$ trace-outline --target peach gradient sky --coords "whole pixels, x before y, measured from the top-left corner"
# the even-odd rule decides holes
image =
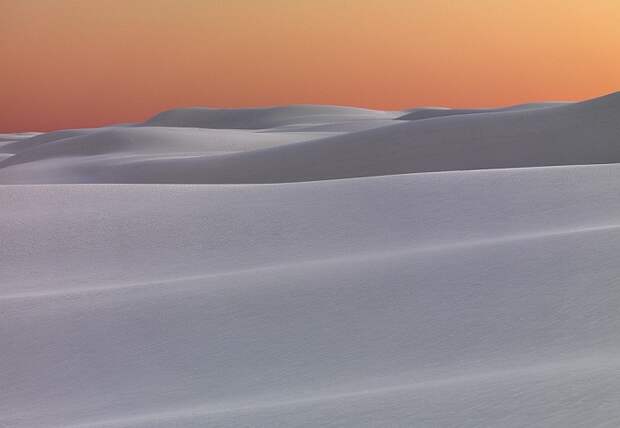
[[[195,105],[228,107],[302,103],[354,105],[386,109],[402,109],[421,105],[492,106],[540,100],[584,99],[620,90],[620,0],[0,0],[0,132],[95,126],[108,123],[139,121],[164,109]]]

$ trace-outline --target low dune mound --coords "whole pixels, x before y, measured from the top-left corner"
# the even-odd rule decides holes
[[[52,133],[40,136],[34,141],[28,140],[13,144],[15,149],[20,148],[15,155],[0,163],[1,167],[52,159],[93,157],[98,156],[105,157],[102,161],[121,158],[125,160],[137,156],[141,158],[177,155],[181,157],[187,156],[212,155],[259,149],[284,144],[318,138],[327,135],[323,133],[279,133],[271,134],[240,130],[229,130],[157,127],[123,127],[119,128],[104,128],[97,130],[77,130],[65,133]]]
[[[266,129],[290,125],[309,124],[314,124],[371,119],[388,119],[397,117],[399,113],[348,107],[311,105],[294,105],[281,107],[236,109],[187,108],[165,111],[148,120],[144,124],[150,126],[194,127],[201,128],[228,129]]]

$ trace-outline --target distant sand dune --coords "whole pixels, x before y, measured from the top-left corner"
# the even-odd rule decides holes
[[[384,119],[395,118],[399,116],[399,112],[388,112],[350,107],[324,106],[314,105],[294,105],[283,107],[236,109],[220,109],[198,108],[178,109],[162,112],[146,122],[147,125],[166,126],[175,126],[224,129],[263,129],[303,123],[324,123],[336,121],[349,121],[368,119]]]
[[[572,104],[553,104],[544,106],[502,109],[490,113],[464,114],[411,121],[382,119],[381,126],[356,132],[260,132],[165,128],[123,128],[106,130],[32,145],[29,140],[19,141],[27,148],[0,163],[0,181],[7,183],[75,183],[85,182],[120,183],[257,183],[290,182],[436,171],[611,163],[620,161],[620,128],[617,120],[620,109],[620,94],[614,94],[595,100]],[[335,118],[355,116],[361,124],[387,113],[363,110],[314,106],[294,107],[275,109],[224,110],[178,109],[146,123],[151,124],[161,122],[181,126],[189,122],[221,128],[223,124],[262,123],[269,127],[298,118],[318,120],[332,111]],[[33,171],[31,164],[19,169],[19,164],[45,160]],[[82,157],[100,155],[85,163]],[[49,162],[54,158],[61,158],[61,163]],[[43,135],[33,138],[45,142]]]

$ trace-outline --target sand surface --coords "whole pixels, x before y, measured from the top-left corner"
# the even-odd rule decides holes
[[[576,103],[540,103],[497,109],[461,110],[423,108],[394,112],[330,106],[298,106],[233,110],[194,108],[166,111],[143,123],[42,133],[0,134],[0,427],[615,427],[620,426],[620,114],[620,93],[595,99]]]

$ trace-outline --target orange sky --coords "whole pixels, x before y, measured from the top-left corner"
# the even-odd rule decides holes
[[[0,132],[94,126],[108,123],[138,121],[167,108],[196,105],[228,107],[301,103],[339,104],[398,109],[421,105],[490,106],[541,100],[584,99],[620,89],[620,0],[0,0]]]

